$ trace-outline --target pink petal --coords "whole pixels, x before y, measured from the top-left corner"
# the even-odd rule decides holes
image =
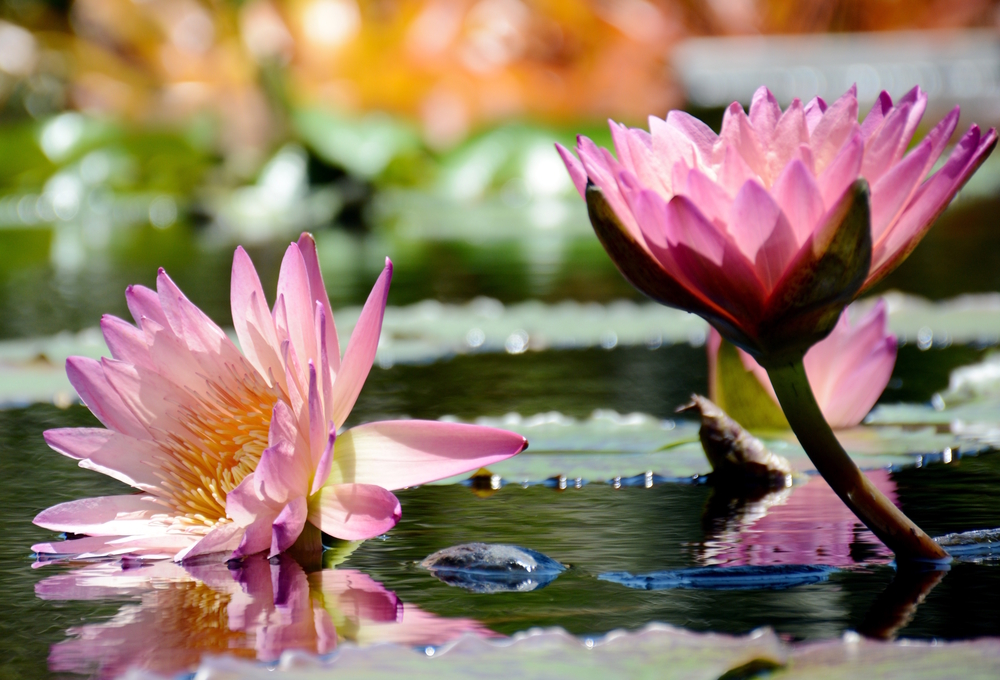
[[[266,298],[256,271],[247,253],[239,245],[234,254],[231,278],[231,310],[234,327],[243,352],[247,359],[262,376],[272,375],[283,380],[284,368],[279,358],[277,337],[272,318],[266,303]]]
[[[694,204],[699,206],[702,212],[717,228],[721,232],[725,232],[727,223],[730,218],[732,203],[732,199],[721,186],[695,168],[688,175],[683,192]]]
[[[591,182],[602,191],[603,196],[614,212],[622,226],[637,240],[641,243],[641,234],[638,224],[628,208],[618,186],[617,174],[621,169],[621,165],[593,143],[590,139],[580,136],[578,140],[577,152]]]
[[[272,543],[273,532],[272,527],[277,514],[259,514],[250,524],[245,527],[241,540],[237,548],[232,552],[232,559],[240,559],[269,549]]]
[[[817,172],[822,172],[838,153],[843,145],[855,134],[860,132],[860,128],[857,122],[858,108],[856,96],[856,87],[852,86],[848,91],[829,107],[811,133],[811,146],[814,152],[815,168]]]
[[[151,430],[157,430],[179,434],[192,443],[197,443],[197,438],[182,428],[178,428],[179,406],[191,401],[189,394],[157,372],[105,358],[102,362],[102,367],[109,382],[121,397],[123,402],[137,420]]]
[[[368,484],[338,484],[323,487],[310,503],[308,520],[324,532],[338,538],[345,540],[365,540],[380,535],[395,526],[401,516],[401,509],[398,499],[390,492],[379,486]]]
[[[308,434],[311,469],[315,469],[325,448],[330,428],[325,425],[325,414],[319,390],[317,371],[312,361],[309,361],[308,421],[309,427]]]
[[[112,355],[115,359],[129,363],[145,365],[151,369],[152,365],[145,333],[131,324],[111,315],[104,315],[101,320],[101,327],[105,341]]]
[[[754,267],[736,245],[718,232],[686,197],[677,196],[665,207],[667,236],[670,246],[667,255],[672,258],[675,269],[694,289],[739,321],[759,318],[765,293]]]
[[[782,116],[782,111],[773,94],[764,86],[760,86],[753,95],[749,114],[750,121],[761,140],[770,140],[778,121]]]
[[[106,429],[90,428],[62,428],[48,430],[43,433],[46,443],[59,453],[80,461],[80,467],[100,472],[131,486],[147,491],[158,488],[161,480],[156,473],[160,463],[161,451],[157,445],[148,440],[141,440]]]
[[[163,310],[174,333],[185,342],[188,348],[193,352],[205,353],[221,361],[235,362],[242,356],[222,329],[187,298],[161,267],[157,279],[157,289]]]
[[[572,181],[575,187],[582,198],[585,198],[586,188],[588,179],[582,163],[578,160],[574,154],[557,142],[555,146],[566,167]]]
[[[154,518],[165,514],[167,510],[150,496],[138,494],[86,498],[62,503],[48,508],[37,515],[32,522],[49,530],[80,534],[110,536],[141,535],[163,533],[163,527],[155,525]]]
[[[943,167],[920,187],[895,223],[882,236],[873,249],[872,267],[869,281],[873,281],[908,254],[981,162],[989,155],[996,143],[996,132],[992,129],[983,137],[977,126],[972,126],[956,147]]]
[[[336,609],[352,620],[391,623],[399,621],[403,614],[403,604],[396,595],[364,573],[356,570],[339,569],[326,569],[309,575],[310,583],[317,587],[324,597]]]
[[[385,269],[379,277],[368,298],[350,338],[339,373],[333,387],[333,412],[332,419],[337,428],[341,427],[352,409],[370,371],[376,354],[392,272],[392,264],[387,257]]]
[[[280,505],[287,503],[290,498],[306,494],[312,469],[308,449],[298,430],[295,417],[286,403],[279,400],[273,408],[269,434],[269,446],[262,453],[259,461],[253,473],[254,481],[254,491],[258,498]]]
[[[308,513],[307,502],[303,495],[290,500],[274,521],[272,528],[272,538],[269,558],[285,551],[293,545],[298,538],[304,528]]]
[[[87,559],[127,554],[152,559],[164,559],[174,557],[177,553],[191,546],[197,537],[190,534],[168,534],[162,533],[148,536],[91,536],[67,540],[41,543],[30,546],[33,552],[45,555],[72,557],[76,559]]]
[[[331,307],[319,264],[315,241],[312,235],[306,232],[301,235],[297,243],[301,255],[305,264],[314,306],[320,305],[325,313],[326,325],[322,335],[323,340],[320,346],[325,350],[330,361],[330,368],[335,375],[339,370],[341,357],[338,338],[334,321],[333,311]]]
[[[293,243],[287,248],[281,264],[277,289],[277,295],[284,299],[288,336],[302,369],[305,369],[310,361],[315,363],[319,360],[314,321],[314,302],[304,261],[297,245]]]
[[[807,103],[804,109],[804,113],[807,125],[810,135],[812,134],[821,120],[828,107],[825,101],[821,97],[816,97]]]
[[[685,112],[677,110],[673,110],[668,113],[666,120],[667,125],[677,130],[693,144],[697,157],[698,165],[705,166],[713,161],[713,156],[718,137],[710,127],[700,120]],[[654,133],[654,149],[656,143]]]
[[[678,162],[689,168],[694,168],[698,166],[698,152],[695,144],[678,128],[654,116],[649,116],[649,122],[653,145],[653,153],[659,164],[660,168],[673,168]],[[665,173],[661,180],[669,192],[676,193],[678,188],[671,183]]]
[[[86,357],[69,357],[66,362],[66,370],[68,379],[82,400],[96,417],[108,428],[139,439],[149,439],[149,433],[127,406],[109,381],[100,362]]]
[[[420,485],[476,470],[513,456],[528,446],[526,440],[520,435],[503,430],[475,425],[417,420],[375,422],[354,427],[338,436],[335,444],[332,469],[326,485],[350,482],[373,484],[391,490]]]
[[[798,99],[794,99],[791,104],[777,122],[772,136],[767,148],[767,159],[766,176],[768,182],[773,182],[792,159],[800,155],[803,147],[808,149],[809,133],[801,103]]]
[[[313,475],[313,481],[308,495],[315,494],[327,481],[330,475],[332,467],[335,448],[335,442],[337,437],[335,429],[331,421],[326,445],[320,458]]]
[[[810,349],[805,358],[806,373],[825,418],[833,428],[851,427],[860,423],[878,399],[890,379],[896,357],[896,338],[886,332],[886,312],[884,302],[880,300],[874,310],[852,327],[849,323],[846,310],[831,335]]]
[[[926,139],[900,162],[895,165],[872,186],[871,197],[872,242],[877,242],[893,222],[910,199],[927,169],[927,162],[932,151],[931,140]]]
[[[781,276],[790,259],[797,250],[797,239],[783,211],[767,191],[756,182],[752,180],[747,182],[737,195],[733,203],[732,214],[728,221],[735,233],[731,236],[741,252],[748,260],[753,261],[756,273],[765,290],[769,290]],[[796,162],[792,164],[801,167],[801,163]],[[805,195],[801,200],[808,200]]]
[[[648,134],[641,130],[630,130],[623,127],[621,134],[630,151],[631,165],[623,162],[623,166],[627,169],[632,169],[640,182],[646,187],[656,191],[666,198],[672,195],[672,185],[667,174],[666,167],[672,167],[674,163],[665,166],[653,152],[651,139],[648,144],[643,136]],[[612,131],[617,127],[612,124]]]
[[[758,179],[756,174],[743,159],[739,152],[733,147],[726,147],[719,171],[719,183],[730,196],[734,196],[745,183],[753,179]]]
[[[726,109],[719,137],[722,144],[727,147],[735,148],[746,163],[757,176],[764,178],[766,165],[761,141],[739,103],[734,102]]]
[[[795,250],[804,243],[817,226],[819,220],[826,211],[822,195],[812,174],[801,161],[795,160],[786,166],[772,188],[773,196],[788,221],[794,238]],[[765,203],[761,197],[758,202]]]
[[[833,160],[817,178],[817,183],[827,210],[836,205],[850,186],[858,179],[863,159],[864,147],[860,133],[852,137],[840,150]]]
[[[144,286],[138,285],[127,286],[126,293],[126,299],[127,305],[138,326],[142,327],[143,318],[148,318],[163,326],[167,326],[168,322],[160,303],[159,298],[156,292]]]
[[[886,118],[880,129],[870,138],[866,140],[864,160],[862,166],[861,173],[873,186],[883,175],[898,159],[901,154],[897,155],[905,132],[912,106],[907,105],[900,108],[894,109]]]
[[[180,551],[175,555],[174,560],[179,562],[192,559],[206,555],[218,553],[230,553],[238,547],[243,537],[244,527],[232,522],[218,523],[204,536],[195,543]]]
[[[867,141],[880,127],[885,119],[893,109],[893,103],[891,97],[884,89],[878,96],[869,113],[861,124],[860,131],[863,140]]]

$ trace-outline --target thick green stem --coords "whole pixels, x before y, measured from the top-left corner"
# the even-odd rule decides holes
[[[949,560],[949,554],[916,525],[872,484],[843,449],[822,415],[806,377],[802,359],[766,367],[779,402],[793,431],[818,471],[854,514],[888,547],[894,552],[898,561],[919,560]]]

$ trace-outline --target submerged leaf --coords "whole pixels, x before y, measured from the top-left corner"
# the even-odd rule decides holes
[[[819,565],[762,565],[764,566],[706,567],[662,571],[636,575],[625,572],[610,572],[599,575],[597,579],[618,583],[630,588],[650,590],[664,590],[680,588],[718,590],[778,590],[825,581],[835,569]]]

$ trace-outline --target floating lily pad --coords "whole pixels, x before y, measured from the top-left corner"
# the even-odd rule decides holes
[[[649,590],[666,590],[680,588],[726,590],[778,590],[825,581],[835,569],[818,565],[754,565],[729,567],[703,567],[664,571],[634,575],[627,572],[610,572],[598,575],[598,579],[618,583],[630,588]]]

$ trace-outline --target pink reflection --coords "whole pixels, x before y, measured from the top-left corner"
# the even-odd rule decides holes
[[[699,562],[706,565],[756,565],[815,564],[838,567],[851,566],[863,561],[888,562],[893,554],[872,533],[868,531],[836,495],[822,477],[814,474],[806,483],[766,495],[761,498],[724,503],[714,498],[706,512],[707,537],[697,548]],[[895,503],[897,499],[895,485],[887,469],[865,472],[878,489]]]
[[[185,566],[166,561],[132,568],[119,564],[102,563],[46,578],[36,585],[36,596],[48,600],[92,600],[132,598],[109,620],[68,629],[69,640],[53,645],[48,662],[52,671],[89,674],[101,678],[114,678],[133,668],[170,675],[195,668],[204,653],[227,654],[263,661],[275,661],[284,651],[295,649],[324,655],[346,641],[361,645],[387,641],[410,646],[439,645],[468,633],[486,637],[497,635],[473,619],[446,619],[402,603],[395,594],[360,571],[340,569],[307,573],[293,559],[282,555],[275,565],[256,555],[231,570],[224,563]]]

